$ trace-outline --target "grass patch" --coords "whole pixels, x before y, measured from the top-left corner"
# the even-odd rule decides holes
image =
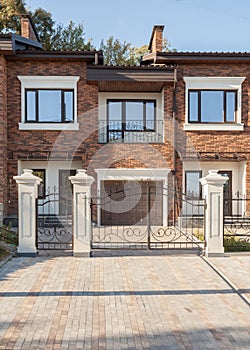
[[[245,241],[241,239],[238,237],[224,237],[224,246],[225,252],[246,252],[246,251],[250,252],[250,243],[249,241]]]
[[[7,227],[1,227],[0,230],[0,241],[2,241],[6,243],[11,244],[16,246],[18,243],[18,235],[17,233],[12,231]]]
[[[9,254],[7,251],[2,248],[0,248],[0,261],[7,257]]]

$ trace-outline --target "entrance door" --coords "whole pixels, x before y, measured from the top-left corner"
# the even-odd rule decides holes
[[[219,171],[218,173],[222,175],[223,176],[227,176],[229,179],[224,186],[223,190],[224,200],[224,215],[227,216],[231,216],[232,214],[232,200],[231,202],[232,194],[232,171]]]
[[[151,224],[156,222],[162,223],[162,208],[163,204],[162,193],[162,182],[144,181],[137,182],[133,181],[105,181],[102,183],[103,203],[101,213],[101,221],[102,225],[147,225],[149,212],[151,217]],[[149,195],[149,190],[150,192],[150,198]]]
[[[67,213],[71,213],[72,211],[72,198],[73,188],[71,183],[69,180],[69,176],[73,176],[76,174],[76,170],[59,170],[59,194],[60,198],[59,203],[59,215],[64,215]]]

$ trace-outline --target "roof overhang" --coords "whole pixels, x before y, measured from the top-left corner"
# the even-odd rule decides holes
[[[88,83],[98,85],[100,91],[157,91],[157,92],[161,91],[165,84],[174,82],[175,75],[174,74],[174,68],[164,67],[165,68],[149,67],[117,67],[113,66],[93,67],[87,66],[87,79]]]
[[[182,63],[195,63],[199,62],[210,63],[212,64],[218,62],[230,62],[234,63],[239,62],[250,62],[250,53],[248,52],[188,52],[164,52],[160,53],[158,52],[157,54],[153,53],[147,54],[142,58],[142,65],[155,64],[168,64],[174,65]]]

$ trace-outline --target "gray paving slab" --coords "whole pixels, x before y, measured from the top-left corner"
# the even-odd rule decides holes
[[[219,272],[222,272],[233,284],[239,291],[241,293],[245,295],[250,305],[250,255],[240,254],[241,253],[235,254],[231,254],[227,253],[224,257],[219,257],[210,259],[214,265],[218,268]]]
[[[0,269],[0,349],[89,349],[93,350],[108,349],[156,349],[203,349],[250,349],[250,309],[234,290],[203,260],[197,256],[174,256],[155,255],[151,256],[128,256],[85,258],[61,257],[14,258]],[[218,265],[235,278],[235,283],[239,283],[243,288],[248,287],[248,274],[241,272],[240,277],[235,277],[233,271],[237,272],[239,267],[243,270],[248,269],[249,259],[242,262],[238,259],[228,258],[224,260],[213,259],[213,263]]]

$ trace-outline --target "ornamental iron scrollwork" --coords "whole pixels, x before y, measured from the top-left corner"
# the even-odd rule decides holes
[[[48,189],[47,194],[42,198],[38,198],[37,203],[37,248],[40,250],[72,250],[72,196],[60,195],[54,187],[52,190]]]
[[[92,222],[92,238],[91,243],[92,249],[183,249],[197,249],[202,250],[205,244],[204,237],[204,215],[205,201],[201,199],[188,198],[181,193],[175,192],[168,188],[162,188],[162,182],[160,187],[150,185],[148,187],[141,184],[142,188],[141,194],[130,188],[124,190],[116,186],[105,196],[96,198],[92,198],[91,204]],[[121,210],[124,202],[124,211]]]
[[[224,246],[226,251],[250,251],[250,198],[248,198],[244,195],[238,192],[230,198],[224,198]]]

